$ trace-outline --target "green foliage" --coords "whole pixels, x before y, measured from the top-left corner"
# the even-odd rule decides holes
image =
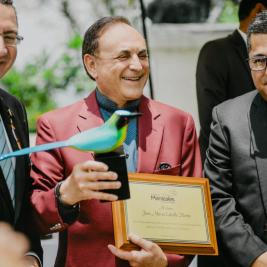
[[[85,73],[80,55],[82,40],[79,35],[76,35],[70,39],[63,50],[55,61],[52,61],[50,54],[44,51],[29,63],[26,63],[22,69],[13,68],[4,77],[0,82],[2,87],[4,88],[23,102],[27,109],[30,131],[35,131],[36,120],[41,114],[57,107],[57,104],[54,98],[54,93],[60,90],[74,89],[76,93],[79,93],[90,89],[89,79]]]
[[[129,7],[134,5],[137,1],[135,0],[127,0],[129,1],[121,0],[116,0],[118,1],[110,0],[102,0],[102,4],[106,7],[110,15],[121,15],[121,11],[124,10],[124,11],[129,8]]]
[[[223,9],[219,18],[219,22],[226,23],[237,23],[238,21],[238,4],[237,4],[230,0],[226,0],[224,4],[224,5]]]

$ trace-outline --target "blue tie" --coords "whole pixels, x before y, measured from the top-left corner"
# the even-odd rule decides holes
[[[12,159],[10,158],[0,162],[0,166],[2,170],[4,177],[5,177],[7,186],[9,190],[13,206],[15,205],[15,185],[14,187],[15,177],[14,168],[12,163]],[[3,122],[1,118],[0,119],[0,155],[11,152],[10,151],[6,138],[6,136]]]

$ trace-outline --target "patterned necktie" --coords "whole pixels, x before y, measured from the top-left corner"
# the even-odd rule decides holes
[[[15,178],[14,167],[12,163],[12,159],[10,158],[11,159],[4,160],[0,162],[0,166],[2,170],[4,177],[5,177],[7,186],[9,190],[13,206],[15,205],[15,185],[14,187]],[[6,138],[5,130],[4,127],[2,119],[0,117],[0,154],[3,154],[11,152],[10,151]]]

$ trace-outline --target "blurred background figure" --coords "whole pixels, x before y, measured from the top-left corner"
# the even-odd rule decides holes
[[[205,21],[208,17],[211,4],[211,0],[163,0],[165,1],[159,0],[155,0],[148,4],[147,13],[148,17],[152,20],[153,23],[184,23],[197,22],[201,22]]]
[[[22,267],[31,266],[26,264],[24,256],[29,246],[28,242],[25,237],[21,234],[14,231],[8,224],[4,223],[0,223],[0,266],[3,267]]]

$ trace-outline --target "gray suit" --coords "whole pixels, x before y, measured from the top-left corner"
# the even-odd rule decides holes
[[[229,101],[225,102],[214,108],[212,115],[213,119],[211,127],[210,142],[204,169],[206,177],[210,178],[210,183],[216,226],[221,256],[213,258],[213,266],[250,266],[253,261],[261,254],[267,250],[267,216],[266,212],[267,208],[267,104],[258,93],[254,91]],[[207,264],[204,266],[212,266]]]

